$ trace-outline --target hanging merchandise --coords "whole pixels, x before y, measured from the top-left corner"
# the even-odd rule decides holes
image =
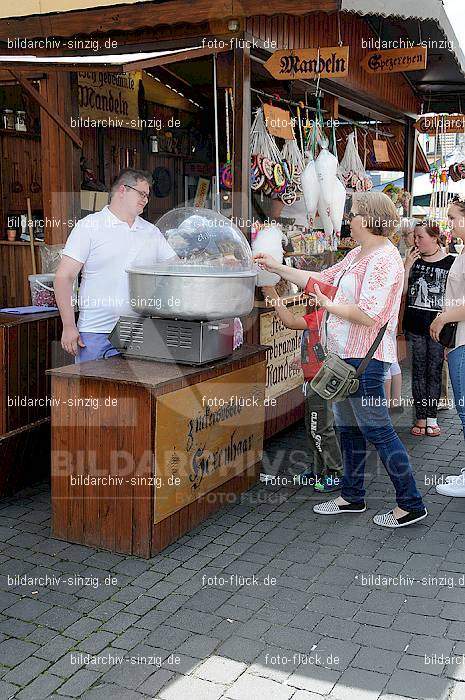
[[[465,137],[460,142],[455,148],[450,157],[451,164],[449,165],[448,172],[449,176],[453,182],[457,182],[465,178]]]
[[[331,219],[334,229],[334,235],[331,248],[333,251],[337,250],[340,239],[346,201],[346,191],[342,182],[336,176],[334,184],[333,194],[331,202],[331,209],[330,213]]]
[[[346,188],[355,191],[369,191],[373,186],[373,182],[366,172],[358,151],[356,144],[356,133],[352,132],[348,137],[346,148],[343,158],[340,164],[338,173]]]
[[[225,115],[226,151],[226,163],[223,164],[220,169],[220,181],[221,185],[224,189],[231,190],[232,188],[232,168],[231,161],[230,138],[229,111],[229,104],[231,97],[231,88],[225,88]]]
[[[430,181],[432,185],[432,190],[430,202],[430,218],[445,222],[447,218],[447,211],[449,196],[449,172],[447,166],[444,148],[446,129],[445,124],[445,120],[438,120],[436,124],[435,145],[434,159],[430,169]]]
[[[314,228],[316,215],[320,193],[320,187],[315,166],[315,162],[311,156],[301,176],[302,188],[307,212],[308,224],[311,231]]]

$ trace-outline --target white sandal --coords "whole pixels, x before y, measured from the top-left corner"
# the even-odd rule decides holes
[[[337,515],[343,513],[363,513],[366,509],[366,504],[357,504],[349,503],[346,505],[339,505],[336,503],[336,499],[328,501],[318,504],[313,507],[313,511],[318,514],[325,515]]]
[[[393,511],[383,514],[374,516],[373,522],[379,526],[393,529],[408,526],[423,520],[428,514],[426,509],[422,510],[412,511],[398,519],[394,518]]]

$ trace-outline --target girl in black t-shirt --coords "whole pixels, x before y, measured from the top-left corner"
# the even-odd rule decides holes
[[[409,252],[405,261],[405,275],[404,290],[407,295],[403,323],[403,328],[411,347],[412,365],[412,391],[416,414],[416,423],[411,430],[411,434],[415,436],[429,435],[436,436],[441,432],[437,422],[437,414],[438,402],[441,394],[442,370],[444,359],[444,348],[430,337],[429,330],[430,325],[442,308],[447,276],[455,258],[445,253],[441,246],[439,227],[423,222],[416,225],[414,232],[415,245]]]

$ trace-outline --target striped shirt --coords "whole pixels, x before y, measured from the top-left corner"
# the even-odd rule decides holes
[[[381,342],[374,355],[374,359],[390,363],[397,361],[396,344],[396,330],[403,288],[404,268],[401,257],[396,247],[387,239],[384,245],[378,248],[360,260],[354,261],[361,251],[359,246],[349,252],[344,259],[320,273],[322,281],[338,286],[334,299],[335,304],[355,304],[376,323],[371,327],[365,326],[340,318],[333,314],[329,314],[327,326],[327,349],[343,358],[362,358],[366,356],[381,327],[388,321],[388,326]]]

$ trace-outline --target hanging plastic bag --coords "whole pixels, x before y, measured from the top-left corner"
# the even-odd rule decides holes
[[[324,231],[326,239],[330,240],[334,232],[334,228],[330,214],[330,206],[327,206],[320,194],[318,202],[318,212]]]
[[[366,172],[355,143],[355,132],[352,132],[348,137],[346,149],[338,170],[339,176],[347,189],[355,191],[369,191],[373,186],[373,182]]]
[[[327,148],[323,148],[315,161],[315,168],[320,187],[320,196],[324,204],[326,209],[330,208],[332,200],[338,165],[338,160]]]
[[[346,191],[344,185],[339,178],[335,178],[333,193],[331,204],[330,213],[331,220],[333,225],[335,234],[340,237],[342,224],[343,220],[346,200]]]
[[[310,158],[301,176],[302,189],[307,210],[308,224],[310,229],[313,230],[315,222],[315,218],[318,205],[318,201],[320,197],[320,187],[315,166],[315,161],[311,158]]]

